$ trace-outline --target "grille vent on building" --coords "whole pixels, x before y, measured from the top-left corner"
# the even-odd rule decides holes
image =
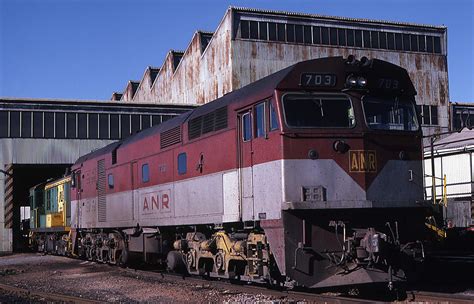
[[[227,128],[227,106],[218,109],[214,111],[195,118],[189,121],[188,126],[188,138],[191,140],[199,137],[204,134],[214,131],[216,131]]]
[[[97,184],[98,194],[98,221],[101,222],[105,222],[106,220],[106,186],[105,162],[105,160],[99,160],[98,163],[98,180]]]
[[[160,134],[160,145],[161,149],[168,147],[175,144],[180,143],[182,139],[181,136],[181,128],[182,127],[178,126],[176,127],[171,129],[163,132]]]

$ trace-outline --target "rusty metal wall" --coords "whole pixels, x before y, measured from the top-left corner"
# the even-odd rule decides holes
[[[174,60],[172,50],[168,53],[159,73],[151,87],[146,84],[147,80],[145,75],[139,88],[132,102],[146,102],[180,104],[202,104],[208,102],[217,98],[232,90],[231,37],[231,31],[232,27],[231,18],[231,14],[227,13],[224,17],[212,38],[206,49],[203,52],[201,48],[202,41],[200,32],[195,32],[188,47],[176,69],[174,67]]]
[[[423,127],[425,134],[431,134],[437,131],[444,131],[449,128],[449,103],[446,46],[446,31],[444,27],[438,27],[379,21],[330,17],[320,17],[311,15],[229,8],[215,32],[207,48],[202,53],[201,46],[201,38],[199,31],[195,33],[176,70],[173,66],[173,52],[168,53],[160,72],[151,88],[148,83],[146,72],[133,102],[142,102],[184,104],[203,104],[299,61],[330,56],[347,56],[352,54],[359,58],[363,56],[385,60],[401,66],[407,69],[418,93],[417,104],[438,106],[438,125]],[[355,47],[324,46],[239,38],[239,21],[242,19],[282,23],[288,22],[369,30],[386,30],[391,32],[435,35],[441,39],[441,50],[439,54],[423,52],[374,49]]]

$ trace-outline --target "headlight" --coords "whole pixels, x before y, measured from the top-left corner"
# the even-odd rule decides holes
[[[365,87],[367,83],[367,80],[363,77],[358,77],[357,80],[357,85],[360,87]]]

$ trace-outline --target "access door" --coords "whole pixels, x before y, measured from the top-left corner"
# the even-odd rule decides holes
[[[238,123],[239,129],[237,150],[239,173],[239,199],[241,203],[241,215],[243,221],[251,221],[255,220],[254,204],[253,175],[253,155],[252,124],[252,109],[248,109],[239,113],[238,118]]]

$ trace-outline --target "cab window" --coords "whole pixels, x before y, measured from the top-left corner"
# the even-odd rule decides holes
[[[255,133],[255,138],[264,137],[265,135],[265,103],[261,103],[255,106],[255,129],[256,135]]]
[[[276,110],[272,102],[269,102],[270,114],[270,131],[277,130],[279,127],[278,123],[278,119],[277,115]]]
[[[242,116],[242,133],[243,141],[247,141],[251,140],[252,134],[252,129],[251,116],[250,112],[246,113]]]

